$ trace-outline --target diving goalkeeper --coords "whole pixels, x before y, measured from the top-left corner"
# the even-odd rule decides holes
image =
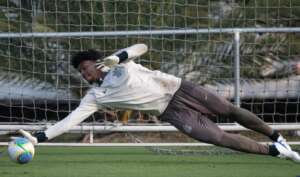
[[[49,140],[66,132],[76,125],[83,121],[97,110],[111,108],[127,110],[137,110],[155,115],[162,120],[170,123],[182,132],[195,139],[203,142],[244,152],[256,154],[275,156],[300,162],[300,157],[298,153],[292,150],[283,137],[276,131],[271,128],[254,114],[244,109],[235,106],[225,99],[212,93],[203,87],[177,77],[158,71],[149,70],[141,65],[134,62],[133,59],[142,55],[148,50],[147,46],[143,44],[137,44],[118,51],[110,56],[105,57],[99,52],[95,50],[82,51],[75,54],[72,58],[72,65],[80,72],[84,79],[94,85],[82,99],[80,105],[65,118],[42,132],[38,132],[33,135],[20,129],[21,133],[35,144]],[[227,117],[247,128],[260,133],[270,138],[274,143],[270,145],[264,145],[241,135],[229,133],[222,130],[209,118],[211,114],[222,117]]]

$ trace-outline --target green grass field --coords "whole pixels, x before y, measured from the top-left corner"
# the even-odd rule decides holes
[[[36,155],[33,161],[28,164],[22,165],[16,164],[10,161],[7,156],[0,157],[0,177],[195,177],[272,177],[295,177],[300,175],[300,164],[296,164],[290,161],[264,156],[240,154],[214,155],[181,156],[156,154],[144,148],[131,148],[87,147],[36,147]]]

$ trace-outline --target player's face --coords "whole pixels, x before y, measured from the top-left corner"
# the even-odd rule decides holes
[[[102,73],[101,70],[99,70],[97,69],[95,64],[96,62],[92,60],[86,60],[82,61],[79,65],[79,70],[84,79],[88,81],[90,83],[94,82],[100,79]]]

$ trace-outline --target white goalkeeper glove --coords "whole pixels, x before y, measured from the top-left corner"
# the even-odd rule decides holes
[[[34,145],[36,145],[38,142],[37,138],[33,136],[28,132],[22,129],[18,130],[18,132],[19,133],[27,139]]]
[[[112,56],[109,56],[103,59],[98,59],[96,62],[97,69],[98,68],[100,69],[106,66],[109,67],[111,67],[119,63],[120,60],[118,56],[114,55],[110,55]]]
[[[33,145],[35,145],[39,143],[39,142],[43,142],[48,140],[48,138],[46,136],[45,132],[42,131],[34,133],[34,135],[32,135],[28,132],[22,129],[21,129],[17,132],[19,133],[29,140],[30,141],[31,141]]]

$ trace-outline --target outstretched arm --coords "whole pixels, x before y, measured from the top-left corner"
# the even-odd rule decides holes
[[[142,55],[148,51],[148,49],[147,45],[143,44],[136,44],[124,49],[122,49],[111,55],[103,59],[101,59],[97,60],[97,64],[96,64],[98,68],[102,67],[103,65],[106,66],[110,67],[120,63],[126,62],[130,60],[134,59]]]
[[[33,144],[37,144],[37,143],[46,141],[52,139],[57,136],[58,136],[70,130],[71,128],[85,120],[85,119],[98,110],[98,107],[96,103],[94,95],[89,93],[83,98],[82,99],[80,105],[65,118],[47,129],[43,132],[38,132],[33,135],[33,136],[28,132],[27,132],[23,130],[18,131],[25,137],[30,140]]]

